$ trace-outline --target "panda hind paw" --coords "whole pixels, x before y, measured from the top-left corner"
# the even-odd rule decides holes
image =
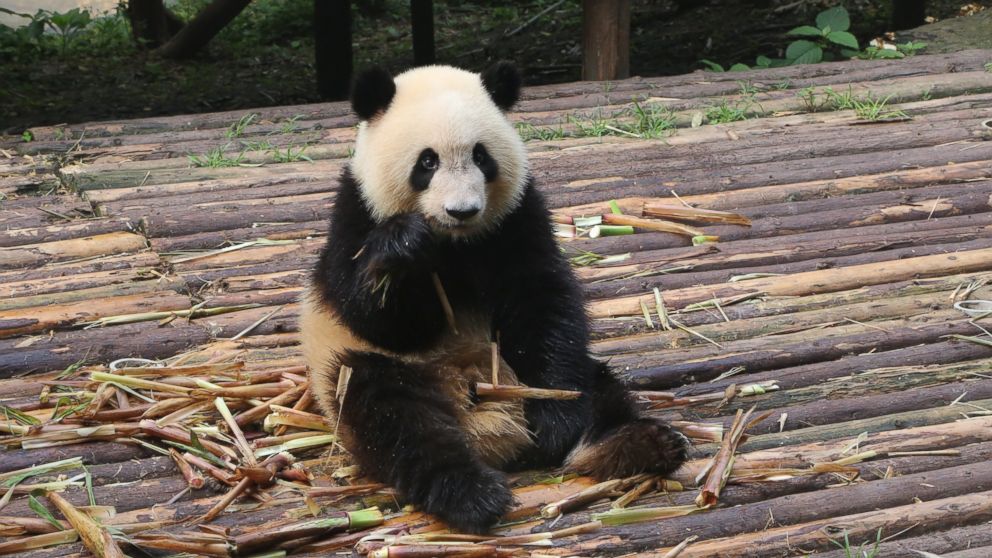
[[[485,534],[509,510],[514,501],[512,493],[503,474],[487,467],[473,470],[462,470],[439,475],[433,479],[424,505],[424,510],[437,516],[455,530],[475,534]]]

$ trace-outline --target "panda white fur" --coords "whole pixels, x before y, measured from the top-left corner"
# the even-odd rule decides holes
[[[340,181],[327,242],[305,298],[301,322],[303,346],[317,400],[327,416],[336,419],[343,442],[366,473],[397,488],[406,499],[463,531],[481,532],[497,521],[513,501],[501,470],[560,465],[601,478],[647,472],[668,473],[686,459],[686,440],[663,422],[641,416],[626,391],[608,368],[588,354],[589,333],[580,287],[554,239],[548,211],[529,174],[524,145],[504,114],[519,99],[520,77],[512,65],[500,62],[481,75],[445,66],[421,67],[393,77],[381,70],[371,70],[357,77],[351,105],[361,120],[353,158]],[[572,400],[489,401],[474,394],[475,383],[491,381],[491,341],[498,340],[500,350],[499,383],[581,391],[582,397]],[[341,370],[349,377],[338,385]]]

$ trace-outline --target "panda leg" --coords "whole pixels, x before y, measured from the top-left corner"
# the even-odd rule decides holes
[[[641,415],[628,391],[604,363],[596,363],[597,368],[594,387],[592,391],[593,421],[589,429],[566,459],[566,468],[601,479],[625,477],[641,473],[667,474],[678,468],[688,457],[689,442],[686,438],[663,421]]]
[[[458,530],[483,533],[508,510],[513,499],[504,476],[482,462],[471,447],[455,416],[452,402],[447,399],[435,375],[390,357],[372,353],[347,352],[340,361],[353,369],[341,411],[341,421],[351,431],[358,442],[350,449],[362,469],[376,479],[391,484],[409,501],[429,513],[436,515]]]

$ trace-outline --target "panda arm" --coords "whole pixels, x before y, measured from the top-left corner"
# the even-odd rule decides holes
[[[346,172],[342,178],[331,220],[328,243],[321,254],[314,278],[326,303],[332,305],[345,324],[362,337],[383,348],[400,352],[423,349],[435,341],[443,329],[446,322],[430,276],[430,263],[434,244],[429,228],[418,215],[406,214],[397,215],[380,224],[374,221],[360,196],[355,180]]]
[[[589,332],[580,286],[554,238],[548,212],[539,193],[529,185],[520,208],[504,222],[504,229],[492,251],[501,255],[499,269],[492,270],[500,277],[493,288],[497,300],[493,326],[499,336],[501,353],[521,381],[532,387],[567,389],[590,392],[600,364],[588,355]],[[574,400],[527,400],[525,408],[529,425],[534,432],[540,450],[526,466],[537,466],[560,462],[589,425],[592,417],[590,396]]]

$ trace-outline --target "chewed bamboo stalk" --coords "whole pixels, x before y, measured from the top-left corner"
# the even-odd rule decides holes
[[[723,438],[723,428],[722,424],[716,423],[703,423],[687,421],[676,421],[671,423],[674,428],[678,430],[691,439],[706,442],[720,442]]]
[[[85,329],[150,321],[158,321],[166,319],[185,318],[191,319],[212,316],[260,307],[260,304],[244,304],[235,306],[207,308],[193,308],[185,310],[150,312],[103,317],[89,322],[81,322]]]
[[[265,417],[263,425],[264,430],[271,432],[278,426],[282,425],[311,430],[315,430],[327,432],[335,432],[335,425],[329,420],[323,416],[278,405],[270,405],[271,413]]]
[[[548,504],[541,509],[541,518],[552,519],[562,514],[598,500],[611,497],[633,485],[645,479],[648,475],[638,475],[630,478],[608,480],[588,487],[581,491],[558,501]]]
[[[273,528],[267,528],[234,537],[232,541],[232,555],[238,557],[245,556],[271,548],[281,543],[297,540],[303,543],[303,539],[326,536],[346,531],[357,531],[381,525],[385,519],[377,507],[351,512],[332,512],[325,517],[297,522]],[[283,545],[283,549],[293,548]]]
[[[494,538],[482,541],[483,544],[487,544],[503,546],[516,545],[539,545],[543,543],[549,544],[553,540],[583,534],[593,533],[601,529],[603,525],[601,521],[592,521],[569,527],[552,531]]]
[[[771,415],[771,412],[767,412],[749,421],[754,410],[753,406],[747,413],[739,409],[736,414],[730,430],[726,435],[720,448],[713,461],[705,481],[695,501],[698,507],[709,507],[715,505],[718,501],[720,493],[730,476],[733,468],[737,447],[744,438],[747,429]]]
[[[201,488],[205,485],[205,480],[202,474],[195,470],[187,460],[174,448],[170,448],[169,451],[171,457],[175,463],[181,474],[186,481],[190,488],[197,489]]]
[[[305,391],[309,388],[309,383],[302,383],[285,392],[270,399],[261,405],[254,407],[235,416],[236,422],[242,427],[264,419],[269,414],[272,405],[285,405],[293,402],[300,398]]]
[[[603,222],[611,225],[626,226],[661,232],[667,232],[692,237],[705,235],[706,233],[700,229],[679,223],[654,219],[648,219],[626,215],[606,214],[602,216]]]
[[[80,511],[68,501],[57,493],[47,493],[47,497],[59,510],[76,531],[86,547],[91,552],[98,558],[126,558],[124,553],[106,530],[86,514]]]
[[[605,525],[612,526],[617,526],[660,519],[683,516],[706,509],[692,504],[677,506],[619,509],[612,509],[606,512],[593,514],[593,519],[600,521]]]
[[[737,213],[689,207],[682,205],[676,205],[656,203],[645,203],[643,210],[643,215],[649,217],[660,217],[701,222],[728,224],[751,226],[751,220],[745,216]]]
[[[652,490],[657,486],[657,478],[648,478],[643,481],[614,501],[610,506],[614,509],[621,509],[626,507],[638,499]]]
[[[447,558],[451,557],[466,558],[507,558],[527,555],[522,549],[507,549],[490,545],[458,543],[450,544],[432,543],[434,544],[420,544],[393,546],[386,546],[368,553],[368,558]]]
[[[582,392],[570,390],[535,388],[519,385],[496,385],[481,382],[475,384],[476,393],[479,397],[494,400],[535,399],[550,399],[567,400],[581,398]]]
[[[19,538],[0,542],[0,555],[19,555],[34,550],[57,545],[73,543],[77,541],[79,537],[74,529],[30,536],[25,538]]]

